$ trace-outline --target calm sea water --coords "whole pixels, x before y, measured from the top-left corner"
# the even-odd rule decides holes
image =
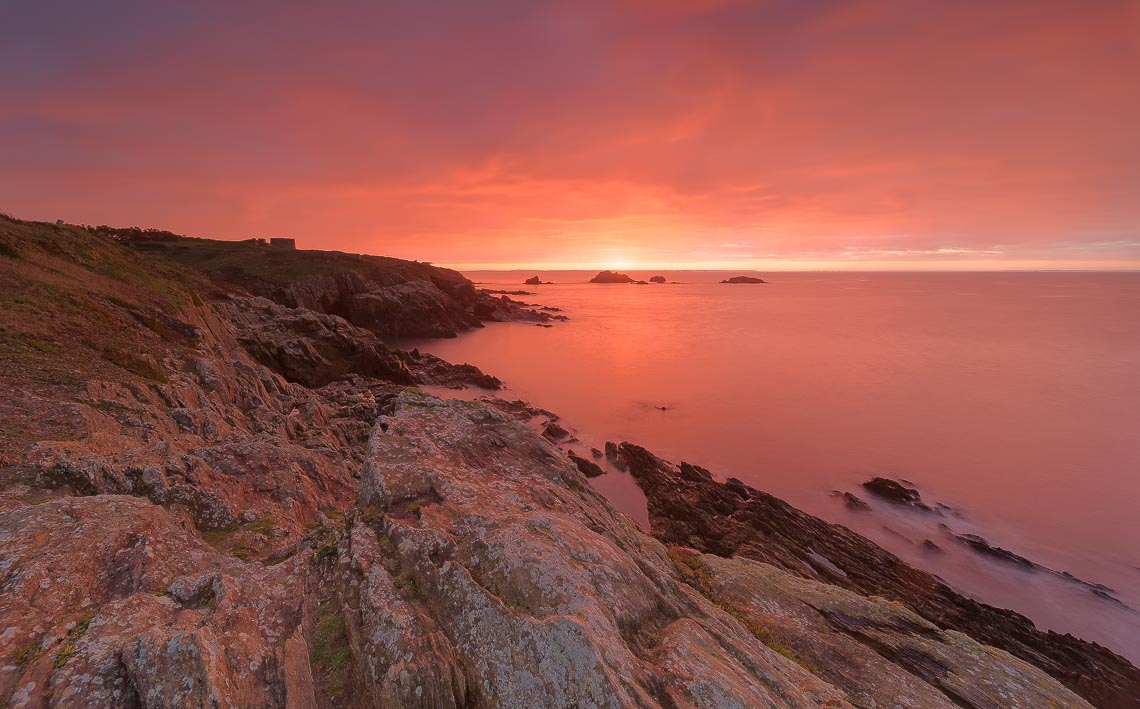
[[[476,273],[468,277],[494,287],[536,291],[520,300],[562,308],[572,319],[549,329],[523,324],[496,324],[453,340],[414,344],[452,361],[472,363],[506,380],[509,395],[557,412],[586,443],[631,440],[672,461],[688,460],[782,497],[802,509],[851,527],[978,599],[1024,612],[1042,626],[1096,640],[1140,664],[1140,614],[1052,574],[1026,571],[979,555],[947,536],[937,523],[985,536],[990,542],[1048,566],[1112,588],[1122,603],[1140,610],[1140,274],[1037,273],[931,274],[780,273],[767,276],[769,285],[719,285],[723,273],[663,272],[678,284],[644,286],[587,284],[590,273],[542,272],[557,285],[522,287],[523,273]],[[910,480],[928,497],[961,509],[962,517],[941,518],[893,509],[858,493],[874,505],[873,513],[851,513],[828,492],[852,489],[875,473]],[[644,522],[644,502],[627,476],[612,472],[596,484],[629,515]],[[948,553],[926,554],[918,542],[931,538]]]

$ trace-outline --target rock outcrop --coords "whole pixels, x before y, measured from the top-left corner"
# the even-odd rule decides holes
[[[721,281],[722,284],[766,284],[767,282],[761,278],[748,276],[736,276]]]
[[[239,344],[257,361],[293,382],[317,389],[350,374],[355,374],[408,384],[418,381],[395,353],[391,352],[372,332],[353,326],[342,318],[305,309],[287,308],[264,298],[237,297],[223,306],[225,314],[237,327]]]
[[[605,270],[590,279],[589,283],[601,283],[605,284],[616,283],[636,283],[636,280],[626,274]]]
[[[502,389],[502,381],[496,377],[485,373],[472,364],[453,364],[429,353],[421,353],[417,348],[410,351],[399,351],[395,354],[413,374],[417,383],[460,389],[470,386],[490,390]]]
[[[567,453],[568,458],[572,461],[583,475],[588,478],[594,478],[605,474],[604,469],[592,460],[577,455],[571,449]]]
[[[802,577],[902,603],[939,628],[956,631],[1003,650],[1043,670],[1099,707],[1140,707],[1140,671],[1123,658],[1098,645],[1074,637],[1037,629],[1030,620],[1012,611],[995,608],[963,596],[932,575],[907,565],[899,558],[844,527],[827,523],[732,478],[721,484],[706,469],[686,463],[674,467],[639,446],[623,442],[617,450],[646,496],[653,533],[663,541],[722,557],[742,557],[770,564]]]
[[[658,284],[662,284],[666,283],[666,277],[659,275],[657,275],[650,278],[649,281],[651,283]]]
[[[239,244],[182,237],[164,245],[154,255],[179,262],[282,305],[340,317],[383,338],[452,337],[487,320],[522,320],[544,322],[559,319],[516,303],[506,296],[497,299],[477,289],[469,280],[455,271],[420,262],[340,252],[270,250]]]

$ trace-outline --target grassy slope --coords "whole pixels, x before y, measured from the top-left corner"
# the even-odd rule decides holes
[[[326,276],[347,271],[354,271],[381,285],[392,285],[413,280],[465,281],[457,272],[419,262],[379,256],[362,255],[333,251],[276,249],[256,246],[243,242],[232,242],[193,238],[184,238],[176,241],[145,246],[156,254],[172,259],[198,270],[212,274],[226,275],[238,272],[271,284],[286,285],[311,276]]]
[[[24,387],[46,393],[78,392],[93,377],[114,381],[163,378],[155,363],[169,347],[179,346],[183,336],[176,321],[180,312],[220,293],[217,286],[200,274],[167,261],[142,254],[79,228],[16,220],[0,215],[0,384],[6,387]]]

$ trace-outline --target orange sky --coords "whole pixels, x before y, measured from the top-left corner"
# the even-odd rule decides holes
[[[1102,0],[1064,2],[643,0],[328,2],[160,3],[120,0],[85,3],[39,0],[0,7],[0,209],[21,217],[156,227],[213,237],[296,236],[303,246],[380,253],[460,266],[812,268],[1140,267],[1140,2]]]

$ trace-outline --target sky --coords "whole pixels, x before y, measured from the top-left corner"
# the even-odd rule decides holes
[[[1140,268],[1140,2],[1133,0],[940,1],[936,0],[503,0],[156,2],[149,0],[0,0],[0,211],[24,218],[158,228],[207,237],[293,236],[300,246],[389,255],[466,268]]]

